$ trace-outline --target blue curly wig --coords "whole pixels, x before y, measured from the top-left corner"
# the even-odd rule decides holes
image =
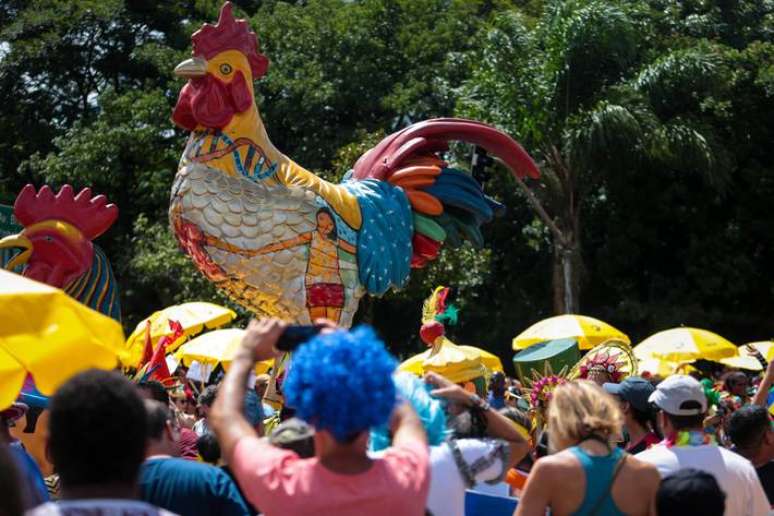
[[[427,433],[429,445],[434,446],[442,443],[446,436],[446,417],[443,405],[440,400],[433,398],[430,394],[432,387],[412,374],[404,372],[399,372],[392,376],[399,397],[409,402],[417,413]],[[379,451],[390,446],[391,440],[387,426],[382,424],[371,431],[370,448],[373,451]]]
[[[397,362],[386,350],[383,343],[369,326],[360,326],[350,332],[341,330],[332,333],[319,335],[294,352],[283,388],[287,404],[296,410],[297,415],[317,428],[329,431],[338,441],[345,442],[374,426],[387,424],[396,400],[395,386],[391,376],[397,366]]]

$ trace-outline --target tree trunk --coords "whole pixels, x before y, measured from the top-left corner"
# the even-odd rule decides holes
[[[579,246],[572,238],[570,246],[565,247],[555,241],[555,249],[553,255],[553,272],[552,276],[554,313],[559,314],[579,313],[580,278],[582,269],[582,259]]]
[[[554,171],[559,181],[559,188],[554,194],[559,200],[553,207],[554,214],[550,215],[533,191],[518,176],[514,175],[517,184],[527,196],[528,201],[542,222],[549,228],[553,243],[553,260],[552,281],[554,313],[559,314],[579,313],[580,282],[583,266],[580,244],[580,205],[577,201],[577,171],[568,166],[557,147],[552,145],[545,152],[547,166]]]

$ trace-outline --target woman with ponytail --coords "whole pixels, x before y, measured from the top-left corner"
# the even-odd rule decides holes
[[[585,380],[578,380],[561,385],[554,391],[547,417],[547,427],[552,455],[540,459],[533,468],[516,512],[516,516],[543,516],[549,508],[552,515],[606,516],[651,514],[660,478],[656,468],[637,459],[615,446],[614,442],[621,433],[623,418],[619,405],[614,398],[597,385]]]

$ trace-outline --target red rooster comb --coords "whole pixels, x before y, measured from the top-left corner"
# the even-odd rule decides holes
[[[71,185],[64,185],[55,196],[49,185],[45,185],[36,193],[35,187],[29,183],[22,190],[16,199],[14,206],[14,215],[22,225],[27,226],[46,220],[61,220],[69,223],[78,228],[87,239],[92,240],[106,231],[115,221],[118,215],[118,209],[116,205],[107,203],[107,199],[103,194],[93,197],[90,188],[84,188],[76,196]]]
[[[259,52],[259,44],[256,34],[250,30],[248,23],[245,19],[236,20],[233,16],[231,2],[225,2],[221,9],[217,25],[207,23],[192,35],[193,51],[193,56],[201,56],[208,59],[226,50],[236,50],[242,52],[249,61],[254,79],[258,79],[266,73],[269,63],[268,59]]]

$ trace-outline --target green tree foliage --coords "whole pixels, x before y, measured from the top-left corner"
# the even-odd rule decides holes
[[[462,320],[451,336],[462,343],[481,344],[509,360],[510,338],[529,324],[564,307],[563,258],[572,270],[570,293],[581,312],[600,316],[639,338],[664,327],[683,323],[707,327],[740,341],[774,336],[773,252],[770,201],[774,192],[774,62],[772,2],[640,0],[636,1],[541,0],[312,0],[305,2],[236,0],[237,15],[249,17],[271,66],[255,90],[272,141],[295,160],[329,178],[339,179],[363,152],[383,136],[411,122],[438,116],[467,116],[496,124],[518,138],[540,160],[544,177],[526,185],[547,216],[536,213],[525,190],[496,165],[483,178],[486,190],[508,206],[508,214],[486,227],[487,251],[446,251],[426,270],[414,273],[406,290],[362,302],[359,318],[374,323],[399,353],[417,350],[420,303],[436,284],[454,285]],[[76,0],[7,0],[0,5],[0,199],[8,203],[25,183],[89,186],[120,206],[121,218],[99,242],[111,258],[121,285],[127,329],[156,308],[193,298],[225,302],[177,249],[165,221],[169,190],[186,137],[168,119],[182,83],[170,71],[190,53],[190,34],[205,21],[215,21],[220,1]],[[457,147],[450,159],[468,165],[470,149]]]
[[[487,31],[473,75],[463,88],[459,112],[499,124],[527,142],[527,147],[542,154],[544,177],[533,189],[548,215],[536,221],[552,228],[550,246],[554,256],[554,293],[564,290],[556,263],[570,250],[574,287],[582,291],[580,311],[601,316],[641,338],[657,328],[685,323],[715,328],[737,339],[751,338],[750,325],[771,333],[771,282],[743,281],[756,267],[770,271],[770,264],[756,257],[770,252],[769,237],[756,237],[755,252],[737,252],[748,245],[748,226],[740,224],[734,212],[748,209],[740,199],[756,196],[738,177],[755,177],[756,189],[771,181],[771,158],[759,136],[771,134],[766,120],[772,104],[763,79],[753,86],[748,75],[766,76],[767,65],[743,65],[751,52],[758,56],[771,50],[769,44],[755,39],[770,31],[771,3],[755,8],[760,17],[751,16],[749,6],[738,4],[734,15],[729,3],[607,2],[548,2],[536,21],[514,12],[503,12]],[[757,157],[754,173],[738,161],[746,138],[754,138]],[[735,27],[735,32],[749,35],[745,42],[720,28],[730,19],[749,25]],[[750,103],[762,111],[756,114],[736,109]],[[555,310],[566,308],[561,297],[554,295]],[[744,298],[753,296],[764,304],[749,304]]]

